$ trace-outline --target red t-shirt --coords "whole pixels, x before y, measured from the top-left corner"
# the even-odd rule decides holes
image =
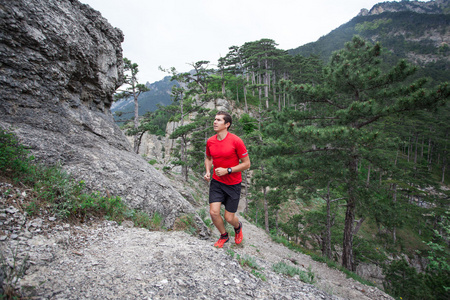
[[[248,154],[247,150],[242,140],[234,134],[228,132],[226,137],[222,140],[217,140],[217,134],[208,139],[206,145],[206,155],[212,158],[213,165],[213,169],[220,167],[225,168],[230,168],[238,165],[241,158],[247,156]],[[213,175],[213,179],[226,184],[231,185],[241,183],[242,179],[241,172],[235,172],[221,176],[217,176],[214,170]]]

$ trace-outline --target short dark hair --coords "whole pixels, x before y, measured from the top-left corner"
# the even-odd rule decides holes
[[[225,124],[228,123],[230,123],[230,126],[228,128],[229,130],[232,124],[232,119],[231,115],[227,112],[223,111],[219,111],[216,115],[222,115],[224,120]]]

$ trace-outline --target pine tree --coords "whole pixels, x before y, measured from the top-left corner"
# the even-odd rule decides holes
[[[179,139],[179,149],[176,155],[180,159],[174,163],[182,166],[182,176],[187,182],[189,168],[198,163],[198,151],[193,150],[189,147],[196,147],[198,141],[193,140],[193,134],[209,130],[206,119],[209,114],[209,110],[203,107],[209,100],[217,98],[218,94],[210,92],[209,86],[214,79],[213,70],[208,68],[209,61],[199,61],[190,65],[194,68],[192,72],[178,73],[174,67],[169,70],[160,69],[172,74],[172,80],[176,80],[181,86],[173,86],[172,91],[172,96],[175,104],[170,107],[175,114],[170,121],[180,122],[175,131],[171,134],[170,139]],[[203,144],[206,145],[206,139]],[[199,142],[202,143],[202,138]]]
[[[373,45],[356,36],[352,41],[346,44],[344,49],[335,53],[324,72],[324,80],[322,84],[286,84],[295,100],[299,110],[286,109],[280,114],[274,114],[274,124],[266,126],[266,133],[274,139],[270,147],[265,148],[265,155],[278,154],[288,157],[291,163],[301,168],[302,163],[295,163],[295,160],[303,162],[307,154],[314,153],[336,160],[340,165],[340,175],[333,174],[343,185],[346,205],[342,260],[343,266],[352,271],[354,266],[353,255],[353,239],[357,210],[362,201],[361,195],[368,194],[366,180],[360,177],[360,164],[367,165],[380,142],[380,135],[375,126],[387,117],[423,109],[431,109],[443,104],[449,99],[450,89],[446,83],[434,89],[425,89],[426,80],[420,79],[409,85],[401,85],[416,69],[403,61],[388,70],[384,69],[381,58],[382,49],[380,44]],[[306,169],[313,173],[315,169]],[[317,160],[318,164],[324,160]]]
[[[134,135],[134,146],[133,148],[136,155],[139,151],[139,147],[141,138],[144,132],[138,132],[139,122],[139,111],[138,98],[140,94],[144,92],[150,90],[144,85],[138,83],[137,75],[139,71],[138,64],[130,62],[132,61],[126,58],[123,58],[124,66],[124,84],[127,85],[126,89],[121,91],[114,96],[115,101],[126,98],[133,97],[134,103],[134,130],[130,131],[130,135]]]

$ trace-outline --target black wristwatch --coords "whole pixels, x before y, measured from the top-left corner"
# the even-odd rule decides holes
[[[232,173],[232,169],[230,168],[227,169],[229,175],[230,174]]]

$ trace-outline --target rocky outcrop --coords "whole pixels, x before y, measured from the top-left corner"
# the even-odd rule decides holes
[[[438,14],[446,13],[447,9],[445,8],[449,7],[449,0],[437,0],[435,1],[430,1],[426,2],[420,1],[409,1],[393,2],[395,1],[388,2],[384,2],[376,4],[370,11],[366,9],[362,9],[358,15],[358,16],[377,15],[386,12],[394,12],[409,11],[417,13]]]
[[[448,14],[450,10],[450,0],[438,0],[436,1],[418,1],[384,2],[374,5],[370,10],[362,9],[358,16],[367,18],[359,18],[357,28],[358,33],[373,43],[379,42],[396,56],[405,58],[411,63],[422,66],[433,65],[439,73],[440,65],[443,69],[449,63],[450,59],[448,54],[450,42],[449,29]]]
[[[0,127],[11,128],[37,159],[52,165],[58,163],[78,180],[84,180],[88,189],[119,196],[131,206],[151,213],[158,212],[165,217],[165,226],[170,228],[178,216],[185,214],[194,214],[195,210],[179,193],[174,190],[167,179],[139,156],[131,152],[131,146],[124,135],[115,124],[110,109],[113,93],[122,83],[123,71],[121,43],[124,37],[120,30],[111,26],[98,12],[76,0],[20,0],[14,1],[0,0],[1,41],[0,46]],[[198,217],[196,218],[203,235],[209,232]]]

